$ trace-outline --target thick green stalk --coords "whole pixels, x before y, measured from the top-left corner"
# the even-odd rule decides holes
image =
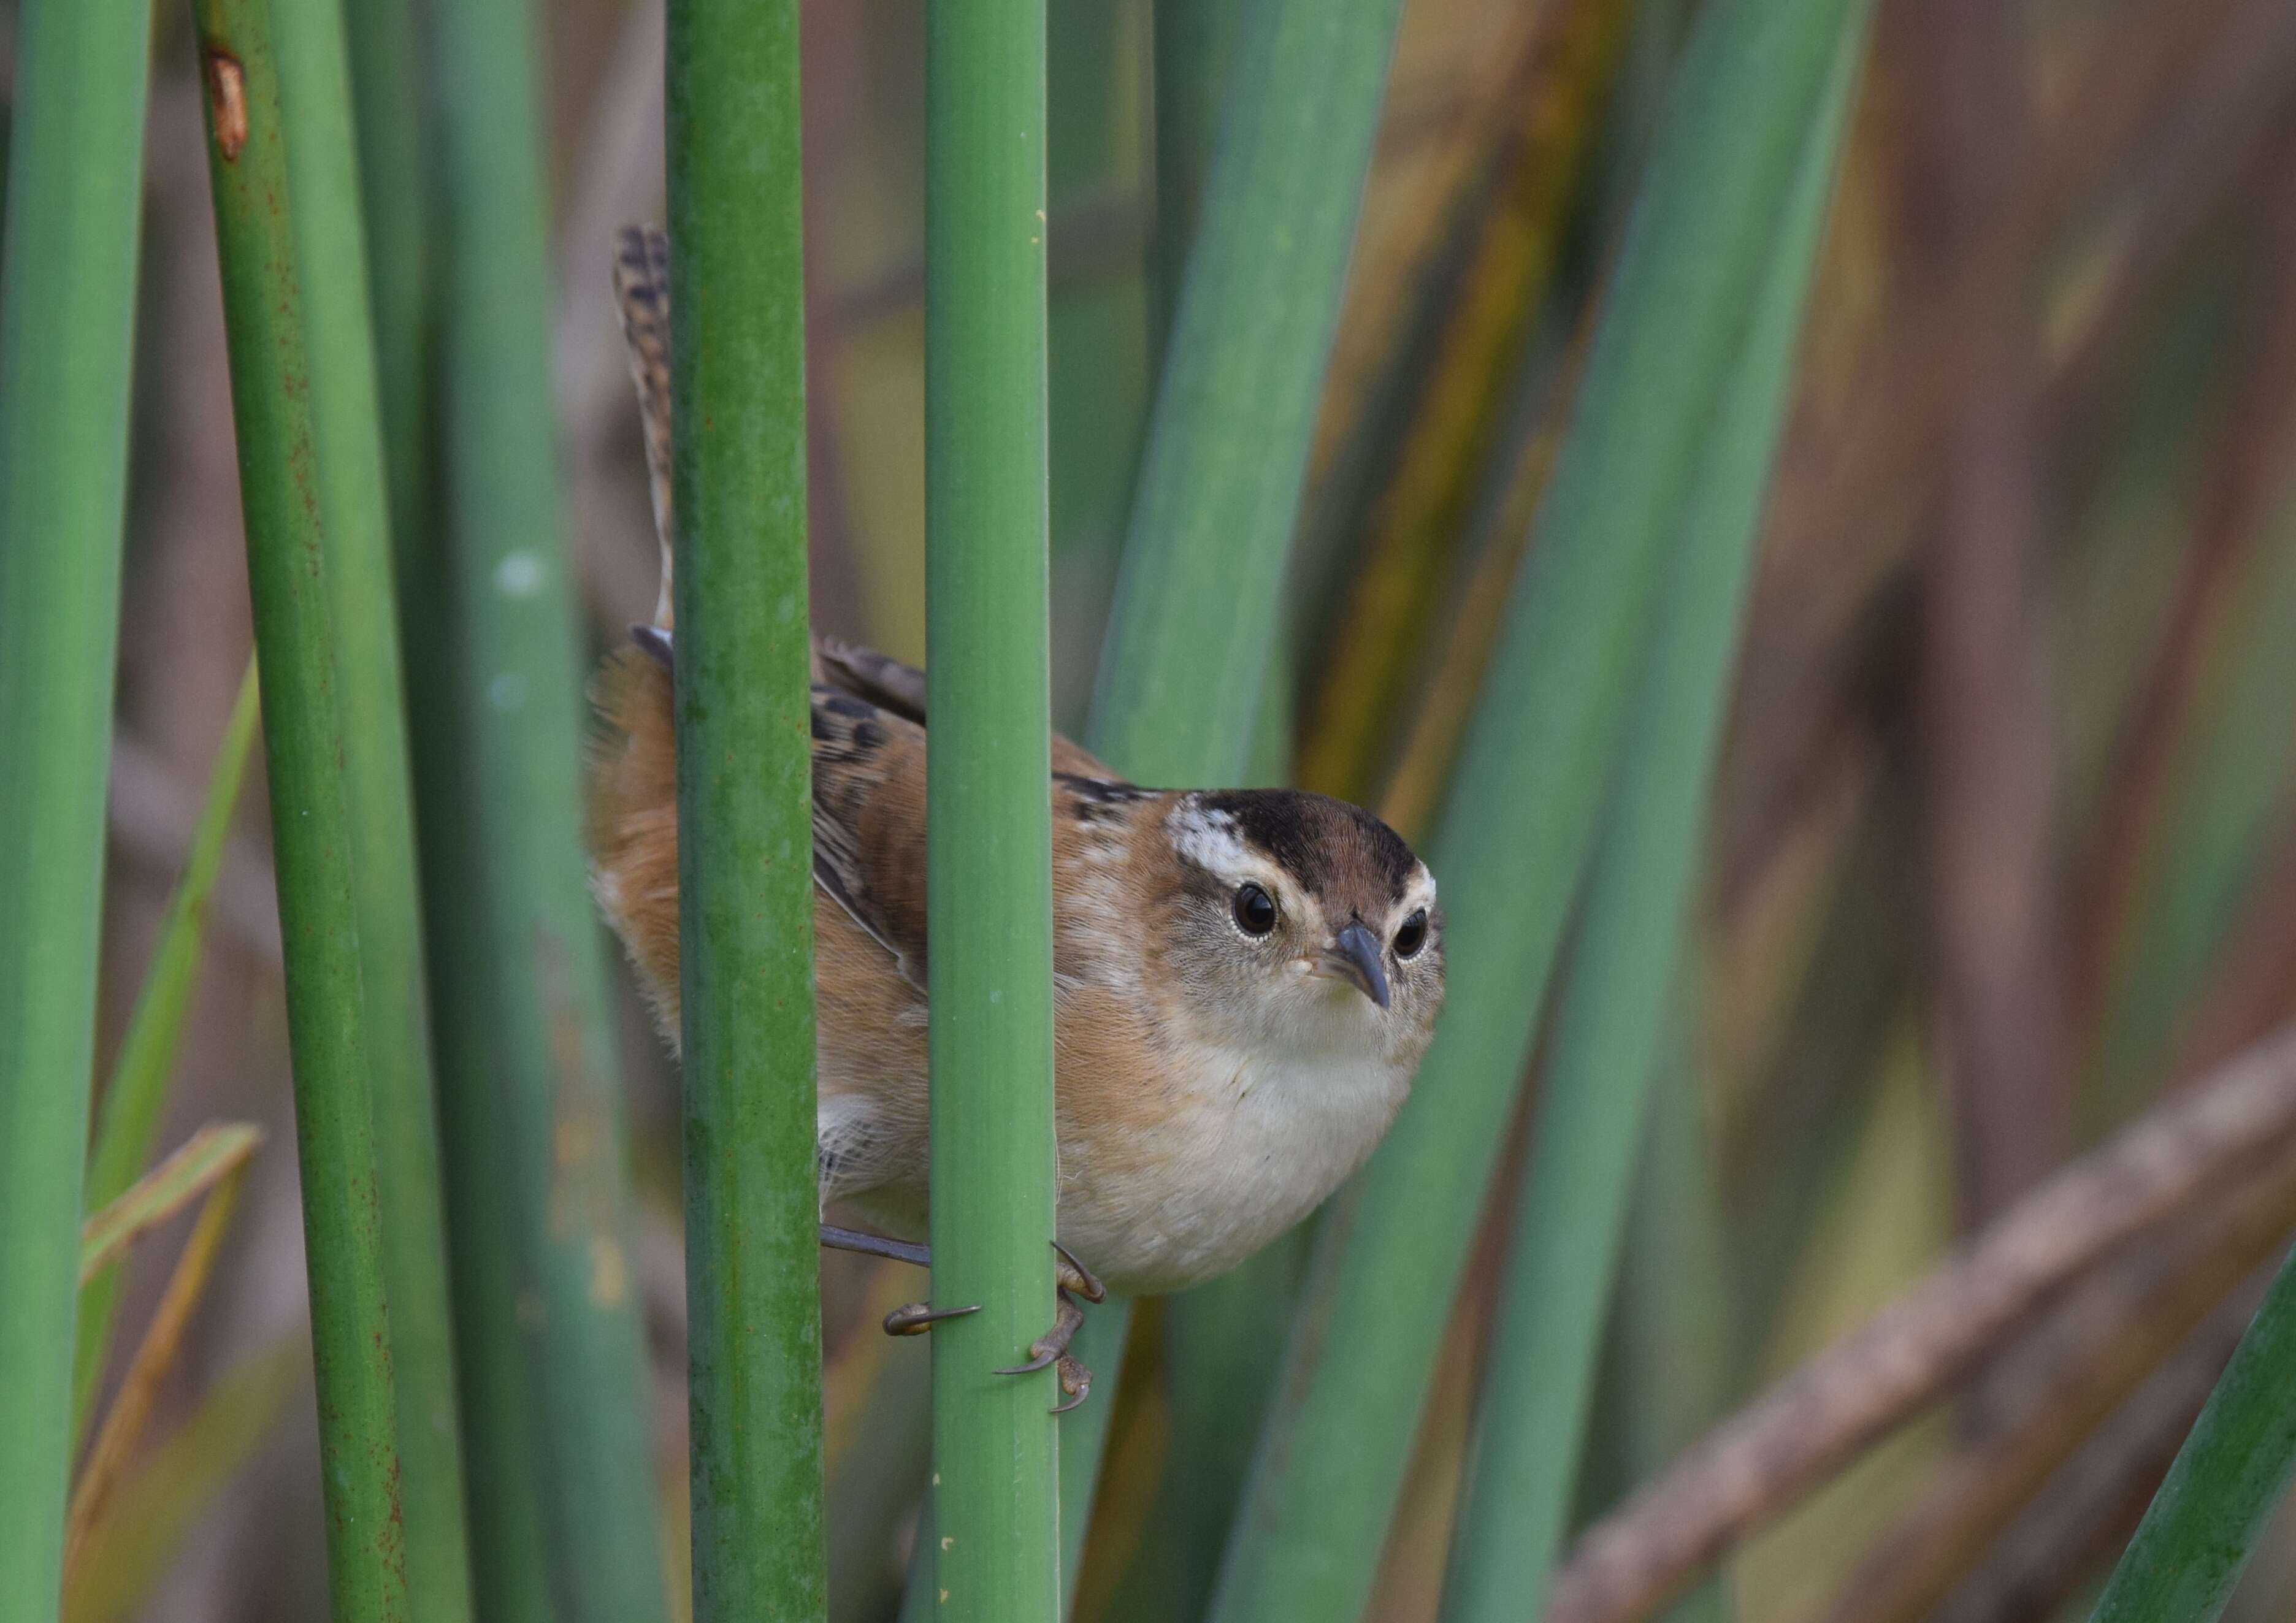
[[[795,0],[673,0],[668,25],[676,451],[678,775],[694,1616],[697,1623],[824,1616],[816,1125],[798,7]]]
[[[502,1310],[521,1288],[515,1202],[499,1167],[491,1088],[493,1027],[477,843],[458,702],[442,500],[433,478],[436,262],[431,125],[405,114],[431,92],[422,78],[418,21],[409,0],[347,0],[378,382],[396,561],[401,663],[411,727],[435,1070],[438,1075],[459,1393],[461,1398],[472,1587],[478,1611],[493,1623],[543,1623],[552,1611],[542,1475],[523,1347]]]
[[[2296,1256],[2283,1266],[2128,1545],[2093,1614],[2094,1623],[2215,1623],[2231,1597],[2249,1557],[2296,1471]]]
[[[1119,770],[1143,783],[1179,786],[1230,786],[1244,778],[1259,693],[1280,621],[1280,589],[1395,35],[1400,0],[1257,0],[1237,27],[1217,145],[1202,185],[1183,287],[1171,326],[1086,742]],[[1073,1579],[1111,1406],[1094,1404],[1069,1417],[1062,1436],[1065,1569]],[[1129,1308],[1113,1300],[1089,1315],[1078,1355],[1112,1383],[1126,1340]]]
[[[1831,71],[1802,90],[1806,139],[1791,191],[1778,216],[1769,266],[1707,425],[1697,475],[1679,519],[1677,556],[1642,686],[1638,716],[1583,903],[1585,924],[1557,1011],[1480,1413],[1474,1463],[1461,1510],[1443,1613],[1449,1623],[1486,1623],[1537,1613],[1572,1504],[1596,1362],[1625,1225],[1650,1083],[1656,1072],[1697,881],[1708,790],[1718,749],[1764,497],[1789,394],[1798,332],[1861,52],[1863,5],[1852,3],[1838,17]]]
[[[397,629],[388,499],[346,43],[339,5],[316,3],[278,8],[274,20],[296,246],[301,272],[321,516],[332,602],[339,706],[344,730],[354,871],[398,1419],[409,1603],[417,1616],[444,1623],[471,1617],[472,1597],[447,1259],[407,740]]]
[[[455,707],[456,676],[441,627],[417,622],[427,595],[443,605],[445,581],[404,595],[410,709],[416,719],[416,761],[442,1138],[474,1597],[479,1614],[493,1623],[550,1623],[554,1606],[537,1387],[530,1378],[522,1337],[509,1311],[529,1280],[523,1268],[516,1195],[501,1168],[506,1152],[491,1091],[493,1042],[484,906],[478,888],[483,849],[468,822],[470,785]],[[435,653],[439,664],[423,669],[423,654]]]
[[[638,1306],[629,1256],[622,1111],[610,1025],[604,942],[588,895],[582,834],[583,672],[552,398],[546,297],[551,283],[537,36],[529,0],[461,0],[432,9],[446,187],[440,307],[445,551],[408,611],[442,617],[452,693],[423,751],[426,835],[442,847],[429,873],[440,963],[442,1092],[451,1174],[462,1369],[474,1389],[463,1416],[471,1432],[482,1613],[641,1623],[667,1615]],[[537,1502],[547,1553],[547,1594],[537,1594],[532,1507]],[[409,627],[409,645],[436,643],[438,627]],[[495,1528],[511,1535],[502,1550],[488,1547]]]
[[[934,1301],[982,1307],[933,1332],[933,1594],[946,1623],[1052,1623],[1062,1596],[1054,1378],[994,1373],[1023,1362],[1054,1308],[1049,709],[1046,171],[1046,18],[1043,0],[944,0],[929,12],[927,56],[927,599],[930,701],[928,857]]]
[[[198,20],[258,649],[265,675],[264,719],[282,921],[334,1619],[337,1623],[402,1623],[410,1614],[369,1042],[352,841],[350,750],[338,669],[332,548],[324,531],[329,506],[315,497],[319,443],[280,85],[262,0],[199,0]]]
[[[1107,273],[1054,279],[1048,293],[1049,444],[1052,577],[1054,720],[1056,729],[1075,735],[1083,724],[1121,557],[1123,533],[1139,463],[1142,430],[1152,391],[1154,352],[1143,316],[1149,286],[1142,265],[1106,266]],[[1145,180],[1137,142],[1141,64],[1133,45],[1139,17],[1125,5],[1048,5],[1047,207],[1055,240],[1068,235],[1094,213],[1132,203]]]
[[[1199,203],[1217,138],[1224,85],[1242,6],[1241,0],[1156,0],[1152,7],[1154,222],[1150,275],[1152,319],[1156,348],[1164,349],[1172,329],[1196,231]]]
[[[410,706],[420,725],[420,711],[411,701],[422,690],[411,664],[421,642],[403,628],[409,611],[406,568],[432,527],[438,505],[431,479],[435,287],[436,138],[430,120],[409,114],[428,93],[415,0],[342,0],[350,60],[375,359],[394,540],[400,564],[401,644],[407,654]]]
[[[149,1165],[193,993],[209,907],[260,714],[256,667],[250,661],[217,751],[183,873],[172,897],[101,1102],[88,1166],[85,1209],[93,1212],[127,1192]],[[119,1268],[113,1266],[87,1282],[81,1291],[74,1372],[73,1434],[81,1435],[103,1365],[119,1288]]]
[[[537,1387],[529,1377],[521,1334],[510,1309],[529,1281],[522,1269],[517,1197],[502,1168],[507,1152],[493,1094],[494,1025],[480,836],[469,803],[474,794],[458,701],[459,676],[446,622],[445,539],[433,526],[401,553],[402,635],[414,741],[446,1193],[474,1601],[488,1623],[546,1623],[554,1616]]]
[[[1449,1003],[1410,1102],[1351,1193],[1326,1214],[1278,1395],[1212,1612],[1226,1623],[1354,1617],[1368,1594],[1464,1258],[1603,798],[1651,622],[1745,337],[1802,171],[1816,87],[1833,71],[1853,0],[1729,0],[1703,12],[1654,137],[1651,168],[1593,344],[1583,390],[1556,469],[1431,863],[1446,893]]]
[[[94,1037],[110,734],[125,493],[150,7],[140,0],[28,0],[20,15],[0,283],[0,732],[12,756],[0,785],[0,895],[9,898],[10,928],[0,935],[0,1620],[52,1619],[58,1611],[69,1459],[78,1228]]]
[[[1202,191],[1193,246],[1158,389],[1088,734],[1117,767],[1147,783],[1229,783],[1242,773],[1258,689],[1274,639],[1277,589],[1300,505],[1309,445],[1400,9],[1399,0],[1258,0],[1241,25],[1218,143]]]

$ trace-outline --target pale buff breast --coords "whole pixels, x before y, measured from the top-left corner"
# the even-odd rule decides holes
[[[1163,1045],[1165,1062],[1142,1069],[1143,1045],[1100,988],[1069,984],[1061,988],[1055,1088],[1059,1155],[1058,1234],[1063,1243],[1119,1294],[1152,1294],[1180,1290],[1226,1272],[1302,1220],[1367,1158],[1408,1092],[1410,1064],[1380,1055],[1372,1043],[1336,1044],[1315,1053]],[[928,1103],[923,1078],[923,1000],[890,1020],[835,999],[822,1001],[820,1128],[827,1178],[823,1192],[882,1232],[905,1239],[927,1240]],[[914,1060],[890,1086],[870,1068],[886,1059],[890,1046]]]
[[[1163,1064],[1122,1088],[1061,1088],[1063,1116],[1059,1222],[1062,1241],[1121,1293],[1159,1293],[1182,1289],[1226,1272],[1302,1220],[1367,1158],[1407,1094],[1413,1066],[1368,1041],[1244,1048],[1181,1042],[1167,1045]],[[1089,1065],[1091,1044],[1063,1043],[1062,1067]],[[1077,1119],[1086,1101],[1094,1107],[1087,1119]]]

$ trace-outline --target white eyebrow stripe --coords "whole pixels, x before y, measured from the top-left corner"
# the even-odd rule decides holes
[[[1234,818],[1226,812],[1207,810],[1190,797],[1177,801],[1167,818],[1167,830],[1175,849],[1182,857],[1209,871],[1225,875],[1236,873],[1255,864],[1235,829]]]

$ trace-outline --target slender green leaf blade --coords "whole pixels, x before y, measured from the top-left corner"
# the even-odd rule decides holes
[[[79,1270],[84,1282],[117,1261],[137,1236],[168,1219],[250,1158],[264,1135],[259,1128],[242,1122],[203,1127],[150,1173],[93,1213],[83,1226]]]
[[[1861,53],[1863,7],[1855,4],[1839,12],[1832,69],[1803,104],[1808,135],[1752,316],[1710,416],[1641,693],[1638,716],[1587,887],[1583,930],[1554,1017],[1551,1057],[1538,1094],[1536,1123],[1444,1610],[1450,1623],[1487,1623],[1538,1611],[1573,1501],[1595,1365],[1625,1224],[1649,1086],[1656,1071],[1698,875],[1704,815],[1752,569],[1759,515],[1786,405],[1804,299],[1835,175],[1842,127]]]
[[[20,12],[0,276],[0,731],[12,754],[0,784],[0,896],[7,897],[12,925],[0,938],[0,1620],[53,1619],[58,1604],[70,1429],[76,1257],[93,1047],[104,841],[104,800],[117,635],[150,7],[140,0],[29,0]]]
[[[1198,205],[1217,139],[1227,67],[1242,9],[1240,0],[1160,0],[1152,7],[1154,228],[1151,265],[1152,320],[1160,350],[1172,329],[1196,232]]]
[[[1411,1101],[1356,1187],[1327,1213],[1275,1406],[1214,1602],[1220,1623],[1354,1616],[1366,1597],[1416,1428],[1415,1395],[1425,1391],[1603,791],[1661,582],[1728,377],[1736,365],[1805,149],[1812,91],[1833,65],[1846,0],[1728,0],[1703,12],[1653,139],[1651,168],[1589,357],[1586,383],[1555,471],[1431,863],[1446,895],[1450,1002]]]
[[[1277,589],[1300,507],[1308,450],[1400,10],[1399,0],[1260,0],[1243,17],[1152,420],[1088,733],[1091,742],[1122,770],[1145,783],[1190,787],[1238,782],[1244,767],[1256,698],[1274,642]]]
[[[86,1205],[94,1210],[127,1192],[151,1158],[195,980],[207,916],[260,713],[257,669],[250,660],[217,751],[181,878],[173,895],[101,1103],[88,1168]],[[119,1291],[117,1271],[108,1270],[86,1283],[81,1295],[74,1371],[74,1430],[80,1432],[102,1370]]]
[[[2093,1615],[2094,1623],[2213,1623],[2221,1615],[2259,1539],[2296,1471],[2296,1255],[2284,1264],[2119,1563]]]
[[[235,1209],[253,1140],[250,1137],[203,1189],[201,1208],[142,1338],[123,1374],[121,1384],[78,1470],[68,1513],[66,1552],[67,1586],[82,1561],[87,1536],[113,1495],[136,1447],[161,1386],[181,1351],[186,1329],[203,1295]]]
[[[359,190],[373,326],[377,389],[384,437],[391,527],[402,570],[423,548],[435,519],[434,457],[430,438],[434,412],[435,312],[438,261],[436,125],[413,113],[429,93],[416,0],[342,0],[353,85],[353,111],[358,145]],[[403,621],[412,607],[402,572],[399,606]],[[410,656],[418,643],[401,631]],[[410,698],[420,691],[410,668]]]

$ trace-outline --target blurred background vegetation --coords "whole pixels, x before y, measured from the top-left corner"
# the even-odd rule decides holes
[[[1595,1519],[1711,1422],[1867,1315],[2063,1162],[2296,1012],[2296,12],[2281,0],[1881,0],[1807,316],[1703,849],[1699,899],[1604,1342],[1577,1516]],[[1320,422],[1259,773],[1362,799],[1414,836],[1427,833],[1526,542],[1659,92],[1695,0],[1408,0]],[[1755,1528],[1693,1606],[1747,1620],[2052,1618],[2090,1599],[2231,1348],[2259,1267],[2296,1228],[2284,1178],[2174,1272],[2019,1359],[2005,1354],[1799,1506]],[[216,868],[213,909],[159,1143],[223,1118],[266,1131],[137,1457],[76,1560],[70,1618],[224,1623],[321,1618],[326,1597],[276,916],[257,773]],[[119,1056],[241,687],[251,640],[200,98],[186,12],[157,12],[97,1075]],[[816,625],[914,660],[923,656],[921,0],[809,0],[803,38],[813,595]],[[1054,708],[1064,729],[1083,724],[1178,264],[1157,212],[1185,199],[1185,136],[1149,117],[1159,50],[1220,61],[1228,6],[1053,0],[1049,141]],[[550,313],[572,545],[591,637],[603,649],[652,609],[656,567],[641,447],[607,276],[615,227],[663,215],[659,0],[545,0],[542,11],[555,274],[529,295]],[[1250,1429],[1219,1433],[1156,1304],[1136,1316],[1092,1537],[1078,1582],[1080,1619],[1193,1618],[1210,1586],[1199,1484],[1236,1480]],[[832,1616],[894,1617],[925,1471],[925,1347],[877,1335],[875,1318],[915,1287],[897,1267],[834,1254],[824,1259]],[[666,1533],[683,1549],[685,1373],[676,1078],[626,980],[619,1000]],[[1507,1219],[1498,1198],[1460,1300],[1368,1616],[1434,1619]],[[2296,1523],[2264,1543],[2230,1616],[2284,1619],[2296,1601]],[[152,1316],[193,1215],[126,1269],[126,1345]]]

